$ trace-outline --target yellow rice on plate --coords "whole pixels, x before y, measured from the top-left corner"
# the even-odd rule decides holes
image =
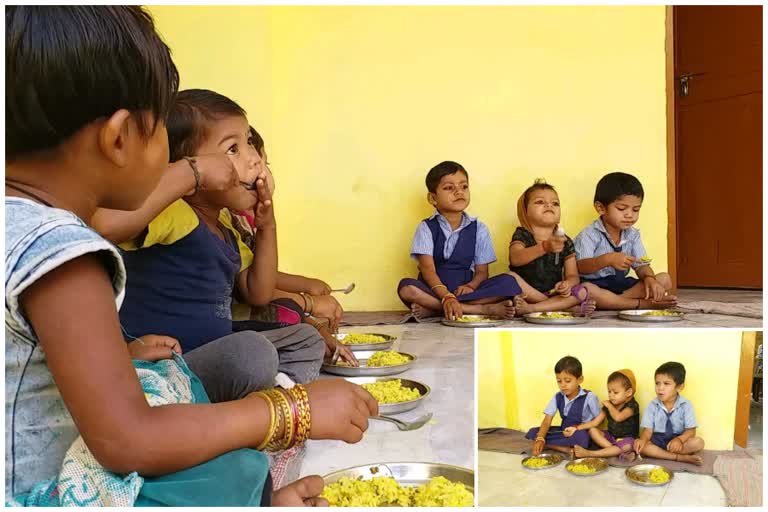
[[[531,458],[522,463],[527,467],[543,467],[552,464],[549,460],[542,458]]]
[[[656,310],[658,311],[653,311],[642,313],[643,316],[680,316],[680,313],[668,310]]]
[[[667,483],[670,479],[668,473],[664,469],[660,468],[655,468],[650,470],[648,474],[648,481],[655,483]]]
[[[379,367],[394,366],[404,364],[410,361],[410,358],[394,351],[379,351],[372,355],[367,361],[366,366],[369,367]]]
[[[341,342],[346,345],[363,344],[368,344],[385,343],[388,341],[385,337],[378,335],[373,334],[357,333],[349,333],[341,339]]]
[[[336,482],[325,486],[321,496],[329,501],[330,506],[341,507],[377,507],[382,506],[445,507],[473,507],[473,495],[463,484],[451,482],[444,477],[439,476],[431,479],[428,484],[415,487],[409,487],[401,486],[393,477],[376,477],[369,480],[365,480],[343,477]]]
[[[387,404],[398,403],[418,399],[421,395],[419,390],[415,388],[408,388],[403,386],[400,379],[376,382],[372,383],[362,384],[362,387],[366,389],[380,404]]]
[[[566,468],[573,473],[584,474],[589,474],[598,472],[596,468],[586,464],[574,464]]]
[[[538,318],[551,319],[569,319],[574,318],[574,315],[570,313],[550,312],[544,312],[539,315]]]

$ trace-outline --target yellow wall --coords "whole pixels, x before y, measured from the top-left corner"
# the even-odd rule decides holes
[[[499,261],[491,267],[492,274],[506,270],[507,244],[516,225],[515,203],[519,194],[539,176],[558,187],[563,205],[563,225],[572,237],[593,219],[592,199],[596,182],[603,173],[618,168],[637,174],[646,189],[646,199],[639,225],[656,271],[666,270],[665,6],[552,7],[500,6],[305,6],[173,7],[151,8],[179,66],[184,87],[208,87],[231,96],[248,110],[252,122],[264,133],[276,177],[281,270],[318,276],[338,287],[355,280],[358,289],[342,301],[347,310],[401,309],[395,288],[399,278],[417,273],[408,253],[415,226],[430,213],[423,178],[430,167],[447,158],[462,163],[470,173],[472,192],[470,211],[489,225]]]
[[[698,434],[704,438],[708,448],[718,450],[731,449],[733,440],[741,341],[741,333],[736,331],[690,331],[686,332],[626,330],[620,332],[604,330],[582,331],[519,331],[511,333],[496,331],[480,332],[478,340],[478,404],[479,427],[500,426],[522,430],[539,425],[543,418],[543,409],[557,389],[553,368],[558,359],[566,355],[577,357],[583,365],[584,380],[583,387],[596,393],[601,400],[606,399],[606,380],[610,372],[628,367],[635,373],[638,389],[636,396],[642,411],[654,397],[654,370],[664,362],[679,361],[685,365],[687,373],[683,396],[692,401],[699,425]],[[507,410],[503,411],[494,405],[500,395]],[[503,363],[497,360],[505,350],[511,356]],[[503,364],[506,371],[499,373],[498,367]]]

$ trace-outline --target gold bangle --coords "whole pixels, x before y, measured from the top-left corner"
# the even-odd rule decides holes
[[[440,288],[440,287],[448,289],[447,288],[447,286],[443,284],[437,284],[439,285],[432,286],[431,289],[433,292],[436,288]]]
[[[308,395],[305,387],[301,385],[297,385],[287,391],[293,396],[297,407],[299,419],[299,423],[295,442],[298,444],[304,443],[309,437],[311,426],[311,411],[309,405]]]
[[[314,309],[315,302],[314,304],[314,299],[311,295],[301,291],[300,295],[304,298],[305,302],[305,310],[309,315],[313,315],[315,307]],[[309,303],[309,308],[307,311],[307,306]]]
[[[274,401],[279,412],[278,427],[275,434],[279,431],[279,425],[281,424],[285,425],[284,429],[284,433],[282,437],[273,436],[266,448],[269,451],[278,451],[284,449],[283,444],[286,437],[290,439],[290,430],[292,427],[292,423],[290,407],[285,396],[276,389],[265,390],[264,393],[270,396]]]
[[[262,442],[258,445],[256,449],[260,451],[264,450],[274,436],[276,431],[276,426],[277,421],[274,404],[270,398],[265,394],[260,392],[256,394],[266,402],[270,415],[270,424],[267,432]]]
[[[545,441],[545,437],[539,436],[538,435],[535,439],[535,441]]]
[[[444,305],[447,300],[452,299],[456,299],[456,295],[455,295],[452,293],[448,293],[441,298],[441,304],[443,304]]]

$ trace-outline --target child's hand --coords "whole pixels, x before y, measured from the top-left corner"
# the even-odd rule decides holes
[[[611,400],[605,400],[601,402],[603,406],[607,408],[608,407],[612,405],[613,404],[609,401]]]
[[[472,293],[476,290],[467,284],[465,284],[457,287],[454,293],[456,296],[460,296],[466,294]]]
[[[683,443],[678,437],[674,437],[668,444],[666,448],[668,452],[675,453],[680,453],[683,447]]]
[[[179,342],[174,338],[168,336],[154,335],[145,335],[127,344],[129,353],[132,359],[151,361],[156,361],[172,358],[172,351],[180,355],[182,351]]]
[[[543,440],[536,440],[533,445],[532,452],[533,455],[536,456],[540,455],[543,451],[545,445],[545,441]]]
[[[273,228],[276,224],[271,193],[268,188],[265,174],[261,173],[256,181],[256,189],[258,197],[258,203],[253,207],[254,217],[254,228],[258,229]]]
[[[312,278],[307,278],[307,285],[304,291],[309,294],[314,296],[329,295],[331,292],[331,288],[328,284],[321,280]]]
[[[635,440],[634,445],[634,450],[637,454],[641,454],[644,448],[648,441],[639,438]]]
[[[542,242],[543,247],[546,253],[560,253],[564,250],[566,238],[562,237],[553,236],[548,239]]]
[[[665,288],[652,276],[648,276],[643,279],[643,283],[645,288],[645,300],[651,299],[654,301],[660,301],[665,296],[666,292]]]
[[[324,318],[328,320],[331,332],[337,332],[339,323],[343,315],[343,309],[337,300],[332,295],[322,295],[318,296],[312,295],[312,300],[314,307],[311,313],[314,316],[320,318]]]
[[[443,304],[444,317],[449,320],[455,320],[463,316],[463,312],[462,307],[458,299],[454,298],[448,298]]]
[[[324,506],[328,506],[328,502],[323,498],[319,497],[324,488],[324,480],[319,476],[315,475],[311,475],[298,480],[279,489],[272,494],[272,506],[277,507],[302,507],[307,506],[311,507]]]
[[[566,437],[570,437],[577,431],[576,427],[572,426],[570,426],[563,430],[563,435]]]
[[[338,347],[340,359],[347,362],[354,367],[359,367],[359,363],[350,348],[342,343],[334,337],[327,326],[323,325],[319,325],[317,328],[325,342],[325,354],[326,358],[330,358],[335,352]]]
[[[368,418],[379,414],[378,402],[362,387],[342,379],[335,378],[318,380],[306,385],[310,405],[311,417],[310,439],[329,439],[340,440],[350,443],[355,443],[361,440],[364,432],[368,429]]]
[[[638,259],[620,252],[615,252],[615,253],[608,255],[609,266],[611,266],[618,270],[624,271],[629,269],[631,265],[638,262]]]
[[[208,154],[194,157],[200,177],[200,190],[219,191],[227,190],[239,186],[239,176],[230,158],[224,154]],[[195,193],[194,187],[187,195]]]
[[[571,292],[572,286],[566,281],[560,281],[555,285],[554,289],[555,293],[567,298],[571,296]]]

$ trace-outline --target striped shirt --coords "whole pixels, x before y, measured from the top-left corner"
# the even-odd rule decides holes
[[[436,211],[427,221],[437,217],[439,225],[446,239],[444,246],[444,258],[449,259],[459,239],[461,231],[477,218],[464,213],[459,227],[454,231],[446,218]],[[485,224],[477,220],[477,233],[475,245],[475,257],[471,269],[476,265],[492,263],[496,261],[495,253],[489,231]],[[418,255],[425,255],[434,256],[434,240],[426,221],[421,221],[418,226],[413,241],[410,256],[416,260]]]
[[[616,252],[613,244],[600,217],[580,232],[575,239],[574,243],[578,260],[593,258],[606,254]],[[637,228],[631,227],[621,231],[619,246],[622,253],[639,259],[646,256],[646,251],[641,240],[640,232]],[[597,279],[616,275],[618,271],[614,267],[606,266],[591,274],[582,274],[581,279]],[[636,271],[639,267],[650,264],[639,262],[632,264],[632,268]],[[624,276],[630,271],[626,270]]]
[[[691,402],[678,394],[670,416],[674,433],[681,434],[684,430],[697,427],[697,422],[694,413],[693,407]],[[667,418],[666,409],[662,402],[658,398],[654,398],[648,405],[644,413],[640,424],[641,428],[651,428],[655,432],[664,433],[666,429]]]
[[[564,414],[567,416],[574,401],[579,397],[583,395],[587,395],[583,406],[581,423],[584,423],[593,420],[601,411],[601,407],[598,399],[596,395],[590,391],[580,388],[579,392],[573,400],[569,400],[562,391],[558,391],[551,399],[544,410],[544,414],[550,416],[554,416],[558,413],[556,399],[557,394],[562,394],[564,399]]]

